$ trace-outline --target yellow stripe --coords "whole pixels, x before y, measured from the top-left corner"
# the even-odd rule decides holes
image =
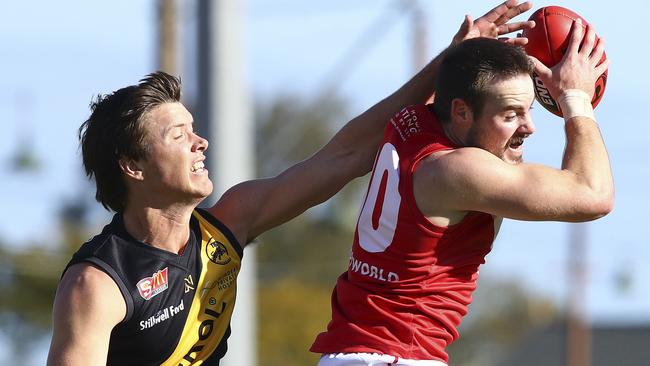
[[[199,220],[201,231],[201,252],[202,270],[197,285],[196,290],[180,340],[172,355],[161,365],[165,366],[192,365],[199,365],[212,354],[221,341],[229,325],[235,303],[236,291],[236,277],[240,269],[241,259],[231,243],[222,232],[210,224],[194,211],[193,215]],[[218,255],[212,255],[212,261],[208,253],[214,253],[215,249],[219,249]]]

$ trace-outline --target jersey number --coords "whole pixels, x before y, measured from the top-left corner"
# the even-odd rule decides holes
[[[394,146],[389,143],[384,144],[378,157],[369,188],[358,222],[359,245],[368,252],[376,253],[385,251],[393,241],[401,199],[398,188],[399,184],[399,156]]]

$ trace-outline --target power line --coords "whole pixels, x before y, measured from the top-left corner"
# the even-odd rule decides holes
[[[318,85],[324,85],[321,94],[323,97],[327,97],[335,93],[341,83],[359,62],[363,59],[363,55],[378,42],[396,22],[400,18],[395,16],[396,12],[404,11],[407,8],[403,6],[401,1],[397,0],[388,4],[384,12],[372,23],[368,26],[348,49],[330,71],[326,73],[322,83]]]

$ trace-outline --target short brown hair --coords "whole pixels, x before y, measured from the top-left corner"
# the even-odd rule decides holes
[[[495,81],[503,80],[524,74],[533,74],[533,65],[522,48],[495,39],[485,38],[474,38],[462,42],[449,48],[445,53],[438,72],[434,104],[434,108],[441,121],[449,121],[450,115],[451,102],[456,98],[460,98],[467,103],[476,117],[481,115],[490,85]]]
[[[148,75],[139,81],[139,84],[125,87],[110,94],[99,95],[90,103],[91,115],[79,128],[79,136],[84,168],[87,176],[96,180],[96,198],[107,210],[122,211],[126,205],[127,188],[123,179],[119,161],[123,158],[138,160],[147,157],[147,146],[145,142],[145,131],[142,121],[146,113],[161,104],[179,102],[181,93],[181,80],[164,72],[159,71]]]

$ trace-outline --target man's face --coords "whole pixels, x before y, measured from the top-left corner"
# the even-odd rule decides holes
[[[156,107],[145,116],[143,121],[146,131],[145,142],[149,148],[147,157],[139,162],[142,167],[144,179],[148,191],[165,201],[192,202],[199,201],[208,196],[213,190],[213,185],[208,176],[208,171],[204,166],[204,153],[208,146],[208,141],[193,132],[193,117],[181,103],[166,103]]]
[[[536,130],[529,113],[534,99],[534,94],[532,80],[527,74],[494,82],[490,88],[490,94],[486,99],[481,115],[474,119],[467,136],[467,145],[485,149],[510,164],[517,164],[523,161],[523,141]]]

